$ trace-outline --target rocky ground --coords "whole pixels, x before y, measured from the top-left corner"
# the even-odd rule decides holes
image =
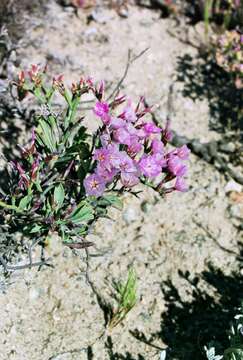
[[[240,246],[242,242],[241,224],[243,215],[242,187],[220,173],[214,167],[191,154],[189,178],[190,190],[187,194],[173,194],[162,200],[151,191],[144,191],[138,199],[131,196],[124,197],[124,211],[111,210],[111,219],[99,221],[90,238],[97,246],[91,253],[89,264],[89,273],[96,292],[86,281],[85,273],[87,266],[85,253],[62,248],[57,239],[53,239],[53,246],[48,250],[54,259],[55,269],[46,268],[39,271],[28,270],[11,274],[8,286],[3,286],[0,301],[1,326],[0,331],[0,359],[8,360],[100,360],[113,359],[142,360],[159,359],[161,349],[169,347],[170,351],[168,359],[204,359],[203,348],[209,339],[224,337],[224,331],[239,300],[242,289]],[[131,6],[127,18],[122,18],[113,10],[102,10],[95,19],[87,23],[87,12],[69,7],[63,7],[50,0],[44,12],[33,15],[22,39],[22,46],[15,51],[20,63],[8,70],[12,73],[33,63],[47,64],[54,75],[62,72],[69,83],[83,74],[91,75],[98,80],[103,78],[115,85],[126,67],[128,48],[139,54],[143,49],[150,48],[131,67],[124,84],[124,91],[136,100],[141,94],[145,95],[149,103],[157,104],[156,115],[164,123],[167,112],[167,99],[170,86],[174,84],[173,100],[174,104],[173,128],[180,134],[205,141],[216,140],[221,136],[218,132],[210,130],[210,107],[207,97],[194,100],[183,95],[184,83],[178,80],[178,58],[188,55],[195,59],[198,51],[192,46],[186,45],[178,37],[171,35],[178,25],[172,19],[162,19],[159,12]],[[138,276],[138,302],[125,321],[110,333],[105,330],[104,312],[97,301],[97,293],[108,301],[112,301],[110,284],[112,279],[125,278],[130,264],[135,268]]]

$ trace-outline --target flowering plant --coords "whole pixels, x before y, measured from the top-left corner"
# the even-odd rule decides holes
[[[225,70],[233,75],[236,87],[240,89],[243,87],[243,35],[234,30],[232,31],[227,31],[219,38],[217,43],[216,58],[217,64]]]
[[[18,80],[15,84],[19,101],[33,94],[42,106],[40,114],[36,114],[36,123],[29,144],[21,149],[21,160],[11,162],[12,170],[8,194],[3,195],[0,201],[2,220],[14,231],[21,229],[26,236],[45,240],[50,232],[58,232],[64,243],[78,247],[77,240],[85,238],[91,225],[100,217],[107,215],[108,206],[123,207],[119,196],[125,191],[135,194],[134,186],[141,183],[153,188],[162,195],[175,191],[187,191],[184,179],[187,168],[184,162],[188,159],[189,149],[185,146],[170,151],[166,150],[166,146],[172,135],[168,121],[163,129],[150,120],[145,120],[147,114],[151,112],[151,108],[145,105],[145,101],[142,97],[136,107],[132,106],[131,100],[117,93],[111,100],[105,100],[105,86],[103,80],[96,86],[91,78],[81,78],[79,82],[73,83],[70,89],[65,86],[62,75],[55,77],[51,85],[46,84],[45,73],[35,65],[27,72],[20,72]],[[77,115],[82,96],[89,93],[94,97],[95,105],[92,112],[99,122],[96,132],[90,134],[84,125],[83,118]],[[64,99],[65,107],[58,112],[54,111],[53,100],[56,95]]]

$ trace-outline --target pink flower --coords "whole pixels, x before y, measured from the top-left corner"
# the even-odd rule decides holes
[[[90,76],[85,79],[84,80],[84,81],[91,89],[94,85],[94,81],[93,77]],[[81,77],[80,84],[82,84],[82,79]]]
[[[102,146],[107,146],[112,143],[111,137],[109,133],[103,133],[100,137],[101,142]]]
[[[18,84],[20,87],[24,85],[25,81],[25,73],[22,69],[18,75]]]
[[[171,121],[167,120],[165,129],[163,130],[162,131],[162,139],[164,143],[165,145],[166,143],[171,141],[173,136],[172,131],[170,129],[170,122]]]
[[[168,164],[168,168],[171,173],[175,176],[176,176],[180,177],[185,175],[187,171],[187,166],[182,163],[180,158],[178,156],[172,155],[169,157]]]
[[[188,187],[183,178],[179,177],[176,180],[176,182],[174,188],[176,190],[182,192],[186,192],[188,189]]]
[[[121,119],[122,118],[112,117],[110,122],[110,126],[114,129],[118,129],[124,127],[125,127],[126,123],[125,120]]]
[[[184,145],[182,146],[175,151],[176,155],[181,159],[183,160],[187,160],[189,158],[190,150],[187,146],[188,145]]]
[[[164,145],[162,141],[161,143],[161,141],[157,139],[153,139],[152,144],[152,150],[154,154],[157,153],[163,154],[164,152]]]
[[[146,136],[150,136],[152,134],[157,134],[161,132],[162,130],[153,123],[144,123],[143,126],[143,128],[145,132]]]
[[[128,146],[128,150],[129,154],[134,155],[138,154],[143,148],[143,145],[138,141],[138,137],[134,136],[133,135],[130,139],[130,145]]]
[[[136,133],[139,138],[141,139],[145,139],[147,135],[146,134],[145,130],[143,128],[139,128],[138,130],[137,128],[137,133]]]
[[[112,167],[119,168],[120,161],[120,157],[121,151],[120,153],[119,148],[117,144],[116,144],[113,143],[108,146],[109,154],[109,162],[111,166]]]
[[[138,184],[139,182],[139,178],[134,173],[130,173],[122,172],[121,175],[121,183],[126,187],[132,187]]]
[[[132,108],[131,104],[131,100],[128,100],[127,106],[125,107],[124,111],[121,116],[123,118],[128,122],[132,122],[133,123],[137,121],[137,117],[135,112]]]
[[[160,152],[153,154],[153,157],[156,162],[156,163],[162,167],[166,167],[167,163],[167,162],[165,158],[163,153],[158,153]]]
[[[126,126],[126,130],[128,131],[131,136],[137,136],[138,132],[138,128],[137,130],[134,125],[130,123],[129,122]]]
[[[102,120],[106,125],[109,124],[110,120],[109,111],[109,105],[107,103],[103,102],[97,102],[93,110],[96,115],[102,119]]]
[[[98,196],[97,197],[102,195],[105,189],[105,183],[103,179],[103,178],[96,174],[92,174],[85,178],[84,182],[85,192],[86,190],[86,195],[94,196]]]
[[[121,153],[117,145],[112,143],[106,147],[96,149],[93,156],[94,160],[97,160],[102,167],[107,170],[111,171],[113,167],[119,167],[120,161],[120,155]]]
[[[114,168],[110,170],[106,168],[105,169],[102,165],[98,165],[95,171],[95,173],[105,181],[105,183],[111,183],[115,175],[117,175],[118,171],[115,169]]]
[[[124,152],[120,152],[119,166],[119,170],[122,172],[129,173],[137,173],[138,170],[133,160],[128,156],[126,152],[122,151]]]
[[[94,153],[93,159],[99,161],[100,163],[104,163],[108,162],[109,158],[109,152],[108,150],[104,148],[99,148],[101,149],[96,149]]]
[[[128,145],[130,145],[131,137],[131,136],[128,131],[124,128],[120,128],[116,130],[115,130],[113,134],[115,140],[121,144]]]
[[[31,68],[28,72],[29,75],[31,80],[34,81],[35,81],[36,78],[39,74],[39,69],[37,65],[33,64],[32,63]]]
[[[143,155],[143,156],[139,162],[138,164],[140,170],[145,176],[153,178],[157,176],[161,173],[161,167],[156,160],[156,158],[152,155]]]

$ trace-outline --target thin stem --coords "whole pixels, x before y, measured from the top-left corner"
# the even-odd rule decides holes
[[[47,265],[45,266],[50,266],[52,267],[54,265],[47,263],[52,259],[50,258],[46,259],[48,260],[42,261],[41,261],[33,263],[26,264],[13,266],[9,266],[3,258],[4,257],[0,256],[0,261],[2,265],[3,266],[5,271],[11,271],[20,270],[28,268],[30,268],[38,266]]]

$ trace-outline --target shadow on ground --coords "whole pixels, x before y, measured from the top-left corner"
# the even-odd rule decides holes
[[[195,101],[197,99],[201,100],[206,99],[208,100],[210,116],[210,125],[211,129],[224,133],[228,130],[232,130],[243,129],[243,123],[242,119],[243,115],[242,105],[243,99],[243,91],[236,88],[233,81],[228,73],[223,70],[207,55],[201,55],[195,58],[188,54],[178,58],[177,76],[177,80],[184,83],[183,96],[188,97]]]
[[[136,339],[151,345],[156,341],[161,340],[168,345],[168,359],[179,360],[201,360],[205,359],[205,355],[204,346],[213,341],[218,353],[228,346],[227,330],[242,300],[243,277],[237,273],[226,275],[219,269],[209,266],[208,270],[203,272],[200,277],[191,278],[190,274],[179,272],[180,277],[184,279],[191,288],[191,300],[187,301],[183,300],[178,290],[170,280],[165,281],[161,286],[162,291],[167,305],[167,311],[161,314],[161,328],[159,332],[152,334],[149,339],[136,330],[131,332]],[[205,289],[210,289],[210,295]],[[201,287],[204,282],[203,291]]]
[[[186,283],[189,292],[188,296],[189,300],[184,300],[176,287],[170,279],[161,284],[161,288],[167,307],[167,311],[161,314],[161,329],[157,332],[152,334],[148,337],[136,329],[130,332],[133,337],[137,340],[151,346],[151,350],[158,349],[158,359],[160,351],[164,348],[163,344],[167,344],[167,360],[206,360],[204,346],[212,342],[216,349],[216,353],[222,353],[224,349],[228,347],[228,342],[227,331],[235,315],[243,297],[242,291],[243,285],[243,278],[238,271],[229,275],[225,275],[221,270],[209,265],[207,270],[202,273],[199,277],[192,277],[188,272],[184,273],[179,270],[179,275]],[[123,354],[116,352],[113,347],[112,337],[108,337],[105,346],[110,360],[145,360],[144,356],[140,354],[136,357],[127,352]],[[161,348],[157,345],[161,342]]]

